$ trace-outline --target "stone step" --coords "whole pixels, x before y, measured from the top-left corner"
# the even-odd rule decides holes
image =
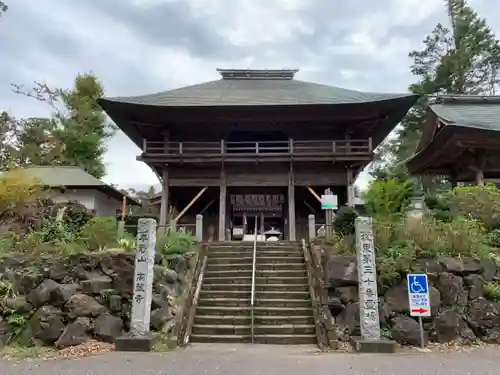
[[[301,251],[285,251],[277,249],[267,249],[263,250],[258,250],[257,255],[257,257],[290,257],[303,257],[303,252]]]
[[[239,270],[243,270],[247,271],[248,270],[252,271],[252,263],[234,263],[226,264],[208,263],[205,272],[216,271],[234,270],[238,271]]]
[[[300,291],[291,290],[289,291],[260,290],[259,290],[255,290],[255,299],[274,299],[278,298],[291,299],[300,299],[309,300],[310,298],[309,292],[304,290]],[[200,299],[215,298],[246,298],[251,299],[251,285],[248,289],[238,290],[210,290],[202,289],[200,292]]]
[[[240,307],[250,306],[250,297],[246,298],[200,298],[198,301],[198,306],[201,307],[207,306],[222,307]]]
[[[208,258],[207,262],[207,266],[214,265],[225,264],[223,265],[236,264],[248,264],[252,267],[253,260],[252,256],[232,257],[212,257],[212,255],[211,254]]]
[[[306,270],[305,265],[305,263],[301,262],[303,263],[297,262],[299,263],[257,263],[256,266],[256,271],[264,271],[283,270],[290,271],[297,270],[304,271]]]
[[[271,283],[267,284],[255,284],[255,291],[274,291],[278,292],[295,291],[304,291],[309,292],[309,288],[308,284],[291,284],[293,283],[285,284],[274,284]],[[203,283],[202,291],[246,291],[251,292],[251,277],[249,284],[241,283],[207,283]]]
[[[258,268],[261,265],[276,265],[280,267],[286,267],[287,264],[299,264],[303,267],[305,267],[304,257],[260,257],[260,256],[256,258],[256,264]],[[207,263],[207,267],[221,265],[235,265],[233,264],[243,265],[247,266],[251,268],[253,263],[252,257],[209,257]]]
[[[266,277],[305,277],[307,276],[307,272],[304,266],[301,267],[297,269],[263,269],[257,268],[256,271],[256,277],[261,277],[259,276]]]
[[[292,335],[315,334],[315,326],[311,324],[301,325],[288,324],[270,325],[262,325],[254,324],[254,335]],[[251,335],[251,324],[239,325],[230,324],[216,325],[211,325],[193,324],[192,331],[193,334],[208,335]]]
[[[269,276],[267,275],[263,277],[260,275],[256,275],[256,284],[260,285],[263,284],[301,284],[308,285],[308,278],[305,276],[301,277],[285,276]]]
[[[314,319],[311,311],[311,315],[297,316],[284,316],[254,315],[254,324],[259,325],[263,325],[296,324],[301,325],[314,324]],[[197,314],[194,319],[194,324],[209,325],[225,324],[242,325],[247,325],[251,324],[251,316],[249,315],[236,316],[228,315],[199,315]]]
[[[266,299],[256,298],[254,304],[255,306],[260,307],[297,307],[312,308],[312,304],[310,299],[287,299],[283,298],[275,299]]]
[[[198,305],[196,313],[198,315],[214,315],[225,316],[229,315],[234,316],[250,316],[251,312],[251,306],[202,306]],[[254,306],[254,315],[279,316],[303,316],[312,315],[312,307],[268,307]]]
[[[230,298],[226,297],[216,298],[200,298],[198,301],[198,306],[202,307],[206,306],[223,307],[240,307],[250,306],[251,302],[250,296],[247,298]],[[307,307],[311,308],[311,301],[308,299],[262,299],[256,298],[253,304],[257,307]]]
[[[299,256],[282,256],[284,257],[277,256],[279,257],[271,256],[266,256],[259,254],[256,259],[256,263],[259,264],[283,264],[292,263],[294,264],[299,263],[304,265],[305,264],[303,255]]]
[[[253,256],[252,252],[243,252],[237,251],[239,252],[209,252],[208,255],[208,259],[210,260],[222,258],[234,258],[238,259],[245,258],[253,258]]]
[[[315,335],[307,334],[309,335],[254,335],[254,343],[261,344],[297,345],[310,344],[316,344],[317,340]],[[251,343],[251,335],[193,335],[191,337],[191,342],[198,343]]]
[[[203,279],[203,283],[202,290],[206,285],[213,284],[252,284],[252,279],[251,274],[250,272],[250,276],[236,277],[221,277],[210,275],[205,274]]]
[[[204,277],[210,278],[215,277],[224,278],[229,277],[229,278],[237,276],[240,277],[252,277],[252,269],[250,266],[250,269],[241,270],[235,269],[227,269],[205,270]]]

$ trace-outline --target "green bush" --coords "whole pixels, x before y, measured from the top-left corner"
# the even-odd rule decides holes
[[[411,180],[406,180],[388,179],[390,180],[373,180],[369,186],[363,197],[365,202],[365,206],[368,213],[374,216],[382,216],[387,217],[404,213],[409,209],[412,197],[416,188]]]
[[[500,191],[494,184],[489,184],[484,186],[477,186],[457,187],[449,193],[450,208],[458,214],[467,218],[481,221],[489,232],[500,224]]]
[[[89,251],[102,251],[108,246],[116,244],[117,238],[117,226],[114,218],[93,218],[82,227],[80,238],[86,246]]]
[[[496,229],[487,234],[487,242],[489,246],[496,248],[500,248],[500,229]]]
[[[350,235],[354,234],[355,230],[355,219],[359,216],[354,208],[344,206],[340,208],[335,216],[333,223],[333,227],[336,233],[343,236]]]
[[[177,232],[172,232],[165,236],[158,237],[156,243],[156,251],[160,254],[164,255],[171,254],[181,254],[186,252],[195,251],[196,249],[197,240],[196,237],[189,234]]]

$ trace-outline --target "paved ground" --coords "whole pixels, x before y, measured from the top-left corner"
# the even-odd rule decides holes
[[[487,348],[474,350],[470,353],[463,352],[441,353],[420,353],[384,355],[318,353],[316,349],[304,346],[299,347],[232,345],[196,345],[184,350],[161,354],[157,353],[137,354],[113,352],[99,356],[73,360],[42,361],[22,362],[0,362],[0,374],[17,375],[187,375],[307,375],[330,375],[334,374],[351,375],[470,375],[488,375],[499,374],[500,356],[500,349]]]

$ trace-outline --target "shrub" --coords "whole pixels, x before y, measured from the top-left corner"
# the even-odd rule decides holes
[[[172,232],[167,235],[157,238],[156,247],[157,252],[164,255],[169,254],[180,254],[191,251],[195,251],[195,246],[197,243],[196,237],[189,234],[177,232]]]
[[[449,193],[449,197],[451,209],[457,213],[467,218],[481,221],[485,226],[487,230],[491,230],[498,226],[500,213],[500,190],[493,184],[482,186],[476,186],[458,187]]]
[[[487,234],[487,242],[489,246],[496,248],[500,248],[500,229],[496,229]]]
[[[34,201],[42,196],[45,190],[41,182],[36,179],[30,177],[24,172],[20,170],[11,170],[0,175],[0,217],[9,211],[15,210],[29,202]]]
[[[333,227],[336,233],[344,236],[347,235],[351,235],[355,233],[355,219],[359,216],[354,208],[344,206],[340,208],[335,216],[333,223]]]
[[[108,245],[116,244],[117,236],[117,228],[115,218],[93,218],[82,227],[81,234],[81,238],[89,250],[94,251],[103,251]]]
[[[483,294],[485,298],[491,301],[497,302],[500,301],[500,284],[492,282],[493,283],[486,283],[483,287]]]
[[[415,188],[413,183],[409,180],[402,180],[391,179],[387,180],[373,180],[370,184],[364,196],[365,206],[368,213],[374,216],[390,216],[399,214],[408,211]]]

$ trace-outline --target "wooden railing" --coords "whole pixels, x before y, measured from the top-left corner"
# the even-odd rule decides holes
[[[236,155],[288,155],[292,156],[297,155],[365,155],[369,154],[373,151],[371,138],[367,139],[334,140],[286,141],[265,141],[253,142],[249,141],[229,142],[222,140],[219,142],[172,142],[144,141],[143,146],[143,153],[147,155],[155,155],[196,157],[211,156]]]

